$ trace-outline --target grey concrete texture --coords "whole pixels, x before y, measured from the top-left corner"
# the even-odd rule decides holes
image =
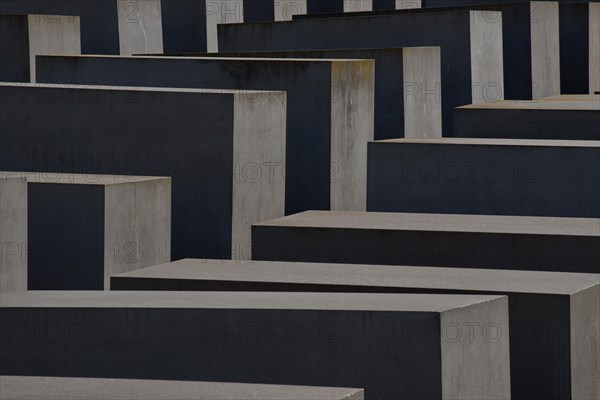
[[[222,88],[248,90],[286,90],[288,94],[286,167],[286,215],[311,209],[364,211],[366,207],[367,142],[373,139],[374,109],[374,64],[372,60],[285,59],[162,57],[128,57],[38,57],[38,80],[48,83],[130,85],[138,86]]]
[[[274,92],[149,88],[86,87],[70,85],[16,85],[0,84],[0,126],[4,142],[0,149],[0,165],[8,171],[38,171],[95,174],[162,176],[172,177],[171,259],[187,257],[249,257],[250,228],[251,224],[284,215],[285,185],[282,170],[285,165],[285,137],[286,93]],[[118,202],[119,193],[113,193],[114,199]]]
[[[72,55],[81,54],[80,22],[79,17],[52,15],[0,15],[0,65],[0,81],[11,82],[35,82],[35,56],[41,54]]]
[[[596,384],[599,376],[600,339],[599,314],[600,274],[590,274],[471,269],[368,265],[254,261],[244,262],[187,259],[112,277],[110,290],[176,291],[201,291],[314,292],[386,293],[501,294],[509,297],[512,399],[535,398],[554,399],[563,398],[597,399],[599,392]]]
[[[360,389],[250,384],[211,382],[194,382],[150,380],[82,378],[40,377],[14,376],[0,376],[0,390],[3,400],[162,400],[176,398],[190,400],[364,400],[364,392]]]
[[[27,263],[26,259],[27,229],[27,185],[26,180],[16,177],[0,176],[0,293],[19,291],[27,291]]]
[[[406,10],[397,15],[351,18],[325,19],[313,18],[275,23],[231,24],[219,26],[219,49],[223,52],[350,49],[414,47],[423,46],[440,46],[442,67],[441,93],[443,134],[451,137],[453,126],[453,108],[462,105],[504,98],[503,82],[504,78],[502,56],[502,28],[501,13],[473,11],[425,12]]]
[[[369,143],[368,192],[368,211],[385,212],[471,214],[592,218],[600,218],[600,188],[597,184],[600,180],[600,141],[499,139],[444,138],[440,139],[403,139],[373,142]]]
[[[573,95],[569,96],[556,96],[529,102],[503,101],[496,103],[485,103],[455,108],[455,132],[457,136],[475,138],[534,139],[575,140],[600,140],[600,96],[590,95]]]
[[[285,58],[361,59],[371,59],[375,61],[375,95],[374,136],[376,140],[404,137],[442,137],[441,76],[440,47],[419,47],[414,48],[362,49],[308,51],[240,52],[226,53],[220,52],[217,57]],[[183,53],[181,54],[169,54],[169,56],[207,56],[200,53]]]
[[[99,176],[79,174],[8,172],[0,171],[0,175],[10,182],[19,179],[26,180],[28,189],[24,198],[21,187],[3,188],[16,204],[9,204],[15,208],[27,206],[27,239],[20,245],[18,254],[11,254],[12,260],[21,257],[27,269],[27,289],[32,290],[103,290],[109,288],[111,275],[157,265],[171,260],[171,179],[162,177],[114,176]]]
[[[346,387],[350,384],[364,388],[366,399],[390,398],[399,399],[430,398],[453,399],[460,398],[497,399],[510,397],[508,301],[505,296],[392,294],[269,293],[224,292],[29,292],[24,295],[10,294],[0,296],[0,324],[3,328],[4,340],[0,342],[3,359],[0,369],[2,375],[95,377],[109,378],[223,381],[250,383]],[[44,333],[51,327],[64,327],[67,322],[75,329],[69,334],[61,328],[51,337]],[[471,341],[466,324],[480,324]],[[23,335],[26,330],[40,333]]]
[[[600,219],[496,216],[483,215],[431,214],[321,212],[313,211],[255,224],[252,228],[253,260],[268,260],[397,265],[417,265],[467,268],[600,273]]]

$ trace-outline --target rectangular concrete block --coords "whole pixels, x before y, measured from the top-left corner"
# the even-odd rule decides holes
[[[600,187],[596,184],[600,179],[600,141],[443,138],[445,139],[403,139],[373,142],[369,143],[368,192],[368,211],[418,213],[474,214],[594,218],[600,218]]]
[[[286,190],[286,215],[311,209],[366,210],[366,170],[367,142],[373,138],[374,111],[374,62],[369,60],[286,59],[166,57],[77,57],[71,58],[45,57],[38,59],[39,78],[47,83],[62,83],[172,87],[187,87],[252,90],[284,90],[288,91]]]
[[[168,176],[173,178],[172,217],[172,258],[177,259],[191,255],[201,257],[243,257],[246,244],[249,252],[250,224],[284,215],[285,189],[283,170],[285,165],[286,93],[273,92],[183,89],[94,87],[61,85],[16,85],[0,84],[0,126],[4,142],[0,149],[0,165],[6,170],[65,172],[82,174]]]
[[[417,47],[412,48],[327,50],[317,51],[299,51],[219,53],[218,57],[294,58],[353,59],[371,59],[375,61],[375,108],[374,135],[376,140],[404,137],[442,137],[441,72],[441,56],[439,47]],[[187,57],[192,54],[182,54]]]
[[[100,176],[81,174],[6,172],[0,170],[0,179],[18,177],[27,181],[27,196],[18,200],[27,204],[27,238],[18,255],[27,261],[28,290],[101,290],[109,288],[109,278],[116,273],[132,271],[170,261],[171,249],[171,178],[124,176]]]
[[[589,93],[596,93],[600,88],[600,74],[597,73],[600,69],[600,2],[589,3],[589,89],[590,89]]]
[[[502,56],[502,26],[500,13],[473,11],[423,12],[419,10],[394,11],[395,15],[369,16],[354,18],[308,18],[276,23],[236,24],[219,26],[219,48],[221,52],[307,50],[441,46],[442,77],[441,90],[443,113],[443,131],[446,136],[451,135],[453,126],[453,108],[462,105],[504,98],[503,83],[504,78]]]
[[[364,400],[364,393],[362,389],[329,388],[230,383],[204,382],[193,382],[153,380],[115,379],[7,376],[0,376],[0,388],[3,400],[36,400],[66,398],[81,400],[162,400],[171,398],[176,394],[179,398],[189,400],[249,400],[253,399],[272,400]]]
[[[253,260],[268,260],[368,264],[436,266],[447,267],[600,273],[600,219],[465,215],[340,212],[325,212],[311,211],[256,224],[252,228]]]
[[[75,55],[81,54],[80,22],[79,17],[54,15],[0,15],[0,65],[0,81],[11,82],[35,82],[35,57],[40,54]]]
[[[27,290],[27,262],[22,250],[27,245],[27,181],[18,177],[0,177],[0,293]]]
[[[6,294],[1,297],[0,325],[3,334],[0,343],[3,359],[0,369],[1,375],[56,376],[181,380],[226,381],[254,383],[345,387],[350,384],[364,388],[366,399],[463,398],[491,399],[508,398],[510,393],[508,302],[506,297],[473,295],[370,294],[199,292],[31,292],[24,295]],[[471,341],[466,324],[480,324]],[[69,335],[62,329],[68,325],[76,330]],[[51,337],[43,333],[58,328]]]
[[[455,108],[455,131],[460,137],[479,138],[530,139],[579,140],[600,140],[600,130],[598,126],[600,119],[600,96],[581,96],[574,95],[570,96],[557,96],[529,102],[504,101],[471,105]]]
[[[110,290],[193,291],[221,291],[291,292],[406,293],[466,294],[471,293],[508,295],[510,307],[511,380],[512,398],[541,398],[548,399],[569,398],[590,399],[598,397],[600,329],[598,323],[600,312],[600,278],[598,274],[589,274],[413,267],[394,267],[374,265],[328,264],[252,261],[239,263],[228,261],[188,259],[112,277]]]

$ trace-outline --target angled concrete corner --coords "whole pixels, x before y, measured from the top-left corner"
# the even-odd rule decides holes
[[[433,137],[442,137],[441,68],[441,51],[439,47],[420,47],[416,48],[403,48],[403,68],[405,92],[404,101],[404,137],[418,137],[422,138]]]
[[[275,0],[274,9],[274,21],[281,21],[292,20],[294,15],[301,15],[307,13],[307,0]]]
[[[511,399],[511,385],[509,343],[509,315],[508,298],[504,297],[498,300],[481,303],[476,307],[457,308],[442,312],[440,320],[440,329],[443,333],[441,344],[442,368],[442,399]],[[465,326],[470,328],[468,340],[464,335]],[[480,325],[481,321],[487,321],[484,325]],[[493,378],[490,382],[490,373]]]
[[[217,35],[217,24],[244,23],[244,0],[215,0],[213,1],[208,1],[206,5],[207,52],[215,53],[219,51]]]
[[[118,20],[119,42],[120,54],[125,56],[134,54],[157,53],[163,52],[163,31],[161,4],[161,0],[117,0],[116,4],[117,10]]]
[[[13,173],[7,173],[1,172],[0,177],[0,291],[2,293],[27,290],[27,181]]]
[[[13,236],[20,232],[14,224],[17,212],[5,214],[4,196],[20,199],[19,203],[9,202],[8,206],[18,207],[27,210],[26,240],[21,245],[27,248],[27,262],[22,261],[25,268],[25,288],[32,290],[100,290],[109,288],[111,275],[153,266],[170,260],[171,220],[171,178],[163,178],[124,176],[101,176],[67,173],[50,173],[0,172],[3,176],[18,177],[26,183],[27,191],[14,185],[15,178],[6,180],[12,187],[2,182],[3,208],[2,225],[14,229]],[[10,272],[2,282],[14,286],[14,275],[19,272],[14,265],[6,264]],[[3,246],[7,249],[6,260],[14,262],[17,256],[10,246],[16,243],[14,239]]]

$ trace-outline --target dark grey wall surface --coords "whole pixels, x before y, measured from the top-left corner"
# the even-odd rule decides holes
[[[31,78],[30,71],[29,46],[28,17],[9,15],[0,15],[0,81],[7,82],[29,82]]]
[[[586,140],[600,140],[600,107],[597,111],[574,110],[535,110],[501,109],[455,108],[455,133],[461,137],[485,138],[528,139]]]
[[[326,61],[304,62],[292,62],[272,60],[182,59],[156,58],[66,57],[38,57],[38,82],[139,86],[229,89],[288,90],[286,161],[286,215],[311,209],[325,210],[330,209],[331,113],[331,63]]]
[[[557,145],[545,146],[532,142],[515,145],[486,145],[464,142],[455,144],[405,140],[394,142],[369,142],[368,169],[368,211],[388,212],[511,215],[600,218],[600,152],[596,142],[591,146],[568,145],[566,140]]]
[[[206,0],[161,0],[162,23],[163,35],[163,51],[168,52],[193,51],[207,51]]]
[[[470,15],[468,11],[457,11],[433,13],[419,13],[409,10],[400,15],[392,16],[356,18],[346,18],[326,20],[314,18],[275,23],[235,24],[219,26],[219,50],[225,52],[256,51],[307,50],[409,47],[414,46],[442,46],[442,91],[444,136],[451,136],[453,125],[452,108],[472,103],[471,77],[470,30]]]
[[[415,265],[469,268],[600,273],[600,236],[560,236],[556,235],[502,234],[483,231],[479,233],[434,231],[429,232],[405,230],[353,229],[329,228],[310,228],[266,226],[252,226],[253,259],[259,260],[394,265]],[[442,215],[439,223],[443,223]]]
[[[0,122],[2,141],[0,148],[0,169],[19,171],[73,172],[97,174],[172,176],[172,255],[175,259],[192,256],[220,258],[231,250],[231,228],[232,176],[228,172],[233,162],[233,94],[207,94],[126,90],[66,89],[0,86]]]
[[[104,290],[105,224],[105,211],[104,186],[99,185],[55,184],[28,184],[28,290]]]
[[[403,65],[403,48],[391,48],[389,49],[360,49],[309,51],[238,52],[229,53],[219,52],[217,57],[245,57],[268,58],[314,58],[337,59],[375,59],[375,107],[374,134],[376,140],[404,137],[404,99],[405,93],[402,69]],[[185,53],[183,54],[171,54],[175,56],[210,56],[209,52],[193,54]]]

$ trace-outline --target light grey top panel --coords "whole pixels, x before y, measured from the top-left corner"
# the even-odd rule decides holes
[[[413,144],[427,144],[468,145],[511,146],[552,147],[579,147],[600,148],[600,141],[565,140],[544,140],[522,139],[498,139],[486,138],[482,139],[474,138],[455,138],[448,137],[442,138],[421,139],[417,138],[401,139],[391,139],[378,141],[378,143]]]
[[[72,184],[95,185],[103,186],[112,185],[134,183],[171,179],[167,177],[135,176],[119,175],[106,175],[88,174],[74,173],[16,172],[0,171],[0,179],[11,178],[19,178],[26,179],[28,183],[65,184]]]
[[[229,383],[143,380],[73,378],[0,376],[0,389],[2,400],[154,400],[175,399],[198,400],[240,400],[244,399],[269,400],[339,400],[347,399],[358,400],[363,398],[363,391],[358,389],[268,385]]]
[[[116,276],[129,278],[231,281],[360,286],[367,286],[393,288],[441,289],[452,290],[550,294],[569,295],[596,285],[600,285],[600,276],[593,274],[473,269],[368,265],[248,261],[201,260],[186,259]]]
[[[69,292],[61,291],[47,292],[31,292],[4,294],[0,296],[0,308],[126,308],[131,309],[142,308],[146,309],[165,308],[190,309],[248,309],[283,310],[316,310],[371,311],[426,312],[441,312],[496,300],[503,296],[461,295],[386,294],[346,294],[324,293],[271,293],[249,292]]]
[[[581,99],[577,100],[573,98],[562,99],[558,98],[552,98],[548,100],[520,101],[507,100],[503,101],[483,103],[464,106],[457,108],[464,109],[474,109],[519,110],[535,110],[558,111],[570,111],[574,110],[583,111],[596,111],[600,113],[600,96],[594,96],[599,99]]]
[[[255,226],[321,228],[357,229],[374,230],[398,230],[444,232],[462,232],[485,233],[587,236],[600,237],[600,219],[586,218],[519,217],[511,216],[435,214],[356,212],[309,211],[264,222]]]

